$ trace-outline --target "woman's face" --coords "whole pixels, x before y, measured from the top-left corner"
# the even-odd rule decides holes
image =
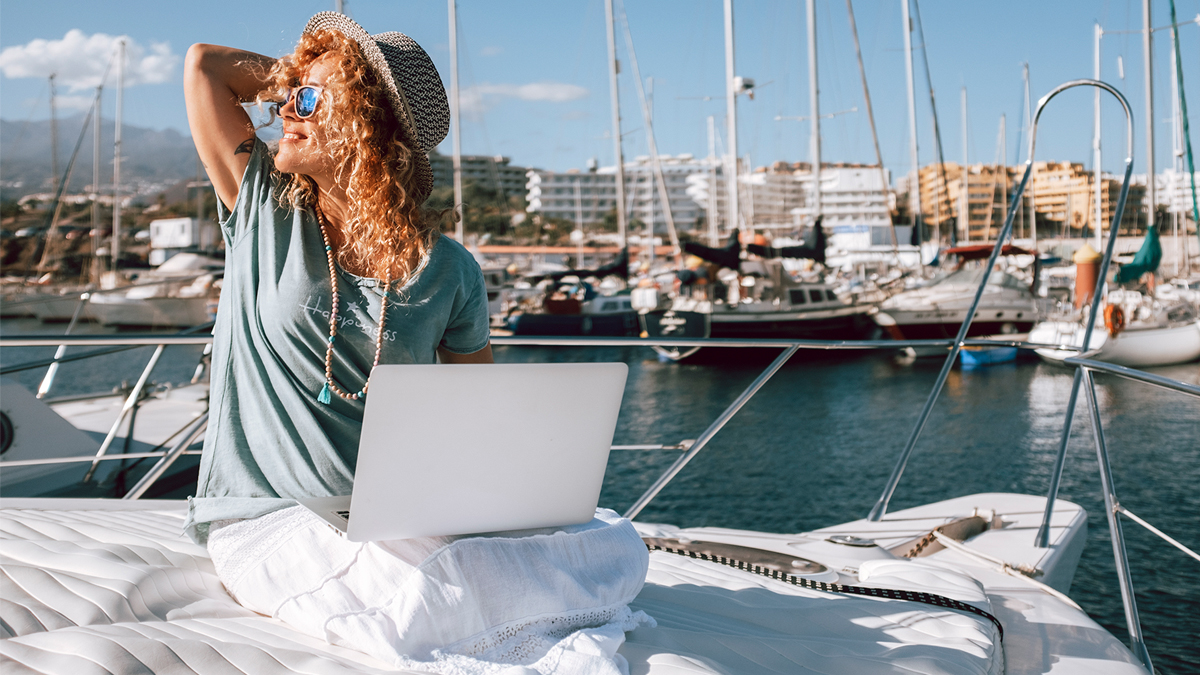
[[[282,172],[306,175],[327,187],[332,183],[334,164],[326,145],[328,134],[319,121],[324,107],[333,104],[334,91],[324,90],[315,115],[302,119],[296,115],[294,96],[280,110],[283,135],[279,143],[279,149],[275,160],[277,168]],[[333,54],[326,54],[314,60],[301,80],[299,85],[325,86],[336,65]]]

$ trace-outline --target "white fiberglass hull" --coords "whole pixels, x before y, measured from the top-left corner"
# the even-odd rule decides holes
[[[29,300],[28,311],[42,322],[65,322],[71,320],[81,301],[78,295],[69,295],[61,296],[48,294],[39,298]],[[87,303],[80,316],[81,320],[94,319],[94,314]]]
[[[1112,337],[1103,325],[1096,325],[1088,349],[1096,350],[1092,357],[1098,360],[1129,367],[1150,367],[1185,363],[1200,359],[1200,320],[1175,326],[1148,328],[1129,327]],[[1030,333],[1029,342],[1076,347],[1082,346],[1085,327],[1077,322],[1050,321],[1037,324]],[[1040,357],[1051,362],[1058,362],[1078,354],[1075,350],[1045,348],[1035,350]]]
[[[189,327],[209,322],[209,300],[204,296],[190,297],[163,297],[131,298],[120,296],[96,296],[91,302],[90,311],[101,324],[116,326],[156,326]]]

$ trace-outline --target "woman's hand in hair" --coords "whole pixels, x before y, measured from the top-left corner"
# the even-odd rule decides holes
[[[275,59],[250,52],[210,44],[195,44],[187,52],[184,67],[184,88],[189,124],[198,153],[219,198],[230,209],[237,200],[240,183],[255,143],[254,127],[241,102],[254,101],[260,92],[268,86],[268,74]]]

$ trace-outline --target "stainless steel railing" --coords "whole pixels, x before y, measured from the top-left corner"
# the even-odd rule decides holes
[[[1063,362],[1076,368],[1075,382],[1084,384],[1105,505],[1106,515],[1130,641],[1130,648],[1149,671],[1154,672],[1141,627],[1121,522],[1118,516],[1122,513],[1157,536],[1199,561],[1200,555],[1135,515],[1120,504],[1114,485],[1093,374],[1100,372],[1186,394],[1200,399],[1200,386],[1192,385],[1161,376],[1117,365],[1092,360],[1082,357],[1072,357]],[[1048,531],[1053,502],[1048,498],[1046,517],[1039,532],[1037,545],[1046,547],[1043,530]],[[1073,405],[1067,412],[1065,436],[1069,431],[1073,416]],[[1062,467],[1056,465],[1055,478],[1061,475]],[[1074,390],[1071,403],[1074,403]]]
[[[1086,349],[1092,334],[1105,272],[1111,259],[1116,237],[1116,229],[1123,213],[1130,182],[1132,167],[1132,114],[1128,103],[1119,91],[1107,84],[1096,80],[1080,79],[1062,84],[1040,99],[1034,115],[1030,136],[1028,156],[1024,173],[1013,195],[1005,221],[988,260],[971,306],[962,324],[944,364],[882,494],[867,517],[872,521],[878,521],[883,517],[913,450],[962,346],[981,299],[989,277],[1004,245],[1010,236],[1016,214],[1021,211],[1021,198],[1031,178],[1036,145],[1037,125],[1047,104],[1062,91],[1079,86],[1094,86],[1109,92],[1118,98],[1126,113],[1127,158],[1123,183],[1114,216],[1110,239],[1103,261],[1092,302],[1091,314],[1082,345]],[[1077,374],[1071,397],[1072,410],[1079,385],[1079,378]],[[1057,476],[1052,482],[1052,494],[1057,492]],[[1048,504],[1047,515],[1053,506]],[[1065,451],[1066,438],[1061,449]]]
[[[949,340],[883,340],[839,341],[833,340],[641,338],[512,337],[498,336],[490,339],[494,345],[597,347],[653,347],[781,348],[782,352],[698,437],[672,445],[645,445],[613,446],[618,450],[677,450],[683,453],[625,513],[632,519],[682,470],[787,361],[800,349],[829,351],[943,347],[950,350],[955,343]],[[126,419],[138,408],[150,376],[168,346],[193,345],[212,345],[212,334],[192,334],[196,329],[172,335],[32,335],[0,337],[0,348],[58,346],[55,359],[22,363],[0,369],[0,374],[7,374],[111,353],[115,350],[101,350],[62,357],[63,347],[115,347],[121,349],[154,345],[155,350],[136,383],[129,391],[119,414],[94,457],[74,458],[47,458],[44,462],[88,461],[92,463],[84,479],[90,480],[101,462],[111,458],[108,453]],[[204,431],[207,416],[182,430],[184,440],[166,451],[147,455],[160,460],[124,498],[136,498],[145,493],[187,449]],[[1009,346],[1033,348],[1075,349],[1068,345],[1040,344],[1017,340],[964,338],[956,343],[962,346]],[[24,460],[20,465],[38,464],[37,460]],[[19,464],[0,461],[0,468]],[[128,428],[126,435],[132,437],[133,430]],[[134,456],[122,454],[127,459]]]
[[[168,345],[183,345],[212,344],[212,334],[191,335],[194,331],[203,330],[206,326],[200,326],[176,335],[166,336],[25,336],[17,338],[0,338],[0,348],[24,346],[48,346],[52,343],[58,346],[54,359],[47,363],[48,370],[39,387],[38,398],[43,398],[50,388],[59,365],[68,360],[64,356],[66,348],[71,345],[112,346],[126,347],[155,345],[155,350],[135,384],[130,390],[116,419],[108,431],[83,479],[85,483],[90,482],[100,463],[106,456],[126,420],[132,418],[141,402],[149,378]],[[131,492],[139,496],[147,490],[204,430],[203,422],[187,442],[171,449],[147,476],[154,475],[148,483],[143,479]],[[0,371],[3,375],[28,369],[39,364],[20,364]],[[103,352],[75,355],[70,360],[78,360],[112,352]],[[71,323],[78,319],[79,312],[87,298],[85,293]],[[134,432],[132,420],[125,436],[132,439]]]

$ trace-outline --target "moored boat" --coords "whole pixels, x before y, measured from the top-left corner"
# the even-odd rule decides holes
[[[889,334],[898,339],[941,339],[954,336],[965,319],[984,271],[977,267],[959,269],[934,279],[927,285],[894,295],[883,302],[875,319]],[[1028,283],[1005,271],[995,271],[990,275],[968,333],[968,337],[1029,332],[1037,319],[1038,305]]]
[[[1104,324],[1095,327],[1085,350],[1095,359],[1120,365],[1140,368],[1185,363],[1200,359],[1200,313],[1192,303],[1174,298],[1167,303],[1135,291],[1113,290],[1107,296]],[[1081,319],[1065,318],[1038,323],[1030,333],[1030,342],[1060,346],[1035,349],[1042,359],[1051,362],[1060,362],[1073,356],[1082,349],[1087,326]]]

